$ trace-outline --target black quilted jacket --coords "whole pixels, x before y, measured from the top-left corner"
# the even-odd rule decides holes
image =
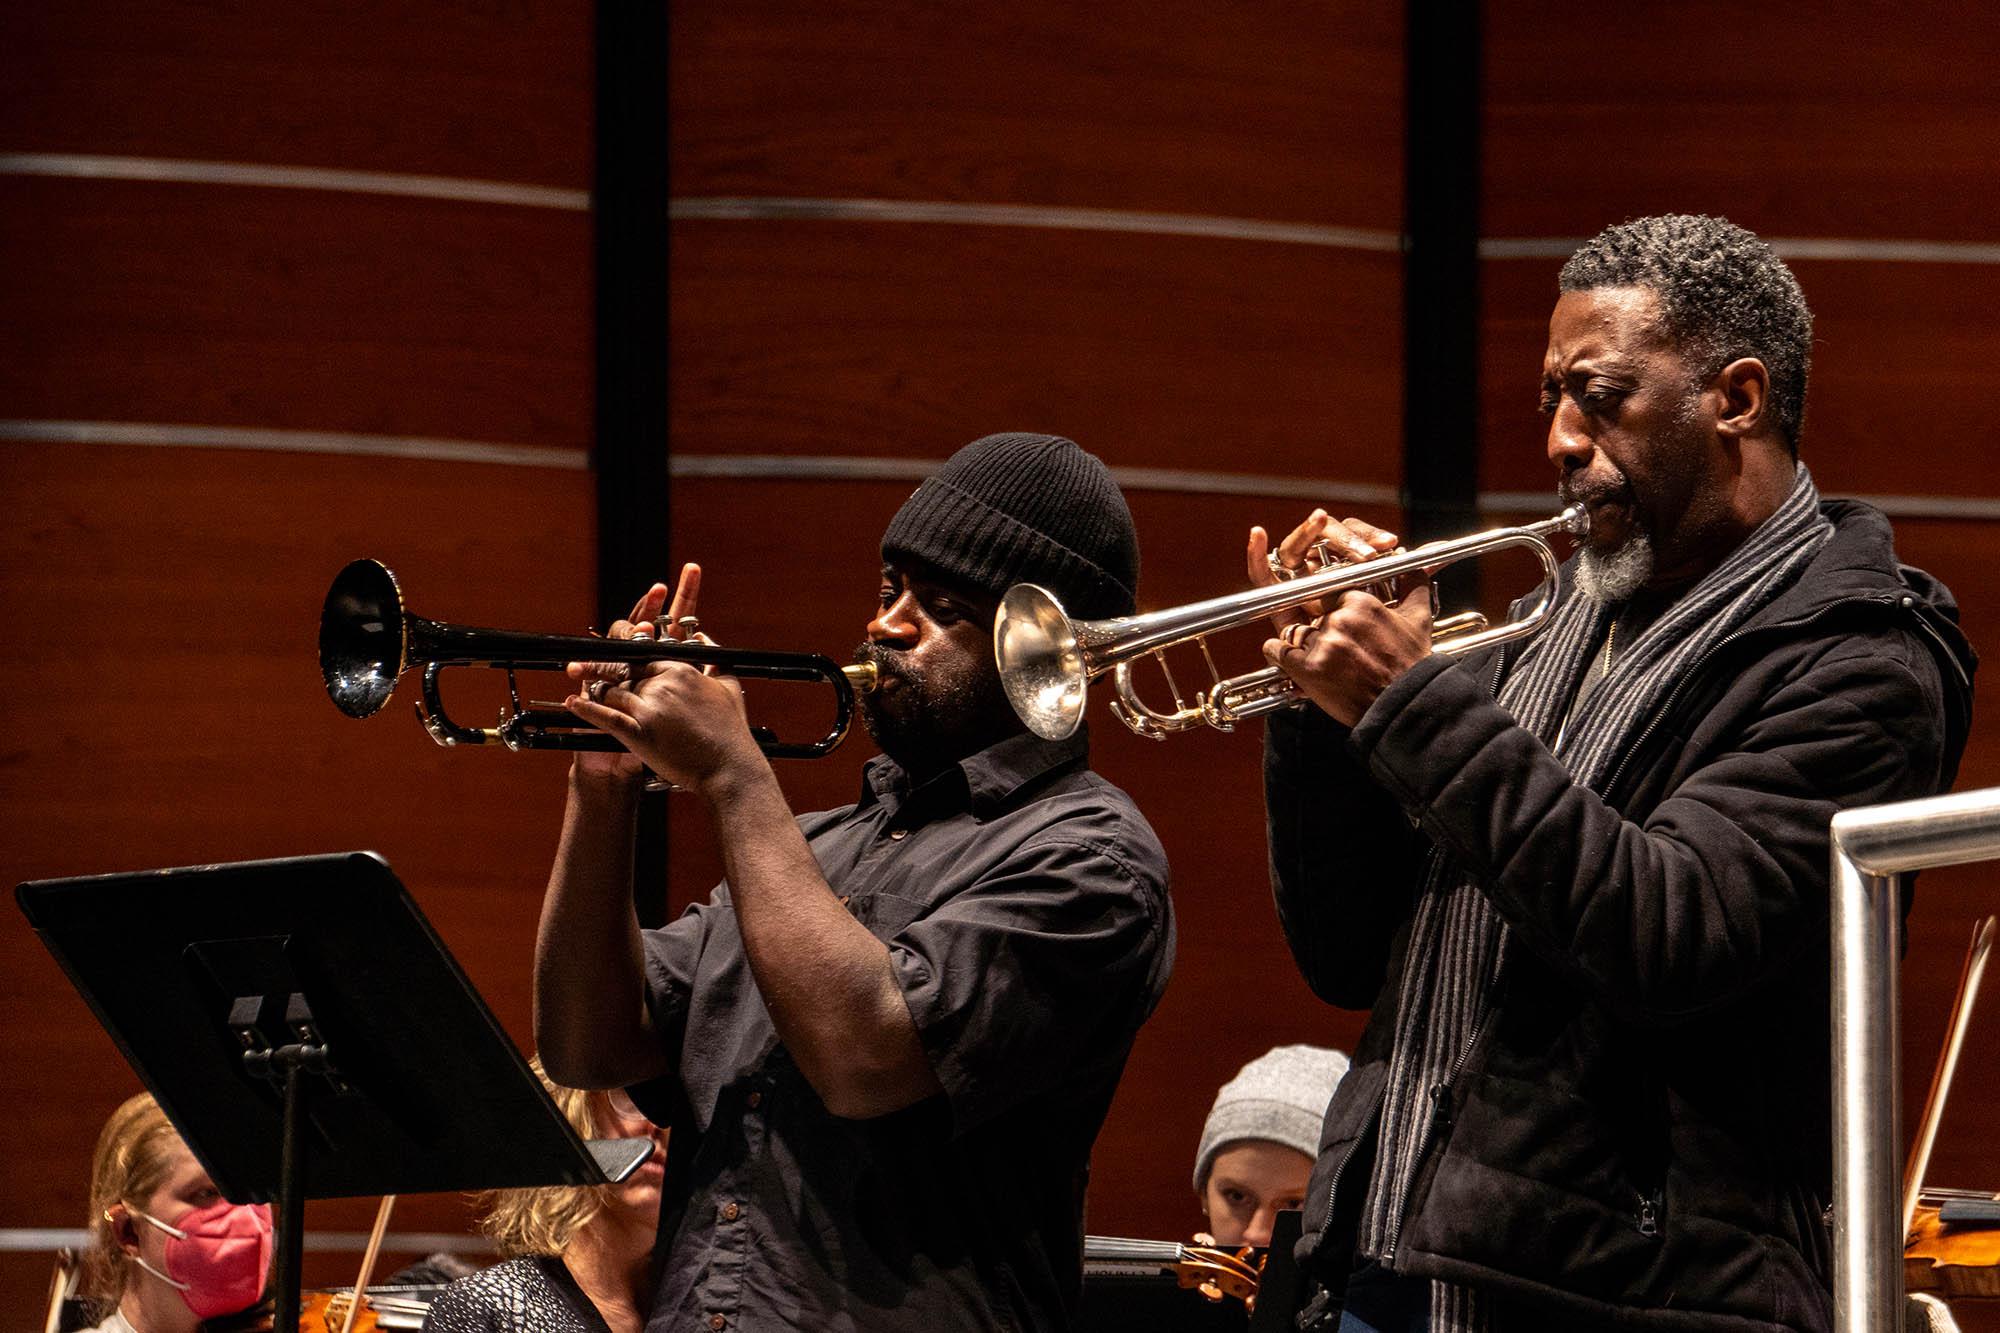
[[[1564,766],[1492,700],[1510,653],[1455,664],[1434,656],[1393,684],[1350,734],[1310,708],[1272,720],[1265,749],[1271,847],[1279,918],[1306,980],[1330,1004],[1374,1011],[1329,1114],[1306,1213],[1301,1260],[1337,1293],[1341,1287],[1367,1182],[1414,887],[1433,841],[1474,875],[1515,937],[1490,1016],[1439,1101],[1432,1142],[1393,1246],[1395,1270],[1488,1288],[1513,1327],[1816,1331],[1830,1328],[1829,823],[1837,809],[1939,793],[1951,784],[1967,734],[1974,660],[1944,586],[1895,560],[1886,519],[1865,505],[1826,503],[1836,531],[1795,585],[1689,672],[1599,793],[1573,784]]]

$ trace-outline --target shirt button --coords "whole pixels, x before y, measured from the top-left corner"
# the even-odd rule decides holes
[[[722,1207],[721,1212],[722,1219],[726,1222],[733,1222],[738,1219],[742,1211],[740,1205],[735,1202],[729,1202]]]
[[[904,828],[893,829],[889,834],[890,840],[901,840],[907,837],[909,830]]]
[[[722,1313],[713,1313],[708,1320],[708,1326],[713,1330],[722,1331],[727,1325],[727,1318]]]
[[[746,1099],[746,1103],[749,1109],[756,1110],[761,1104],[762,1097],[760,1092],[753,1091],[749,1093]]]

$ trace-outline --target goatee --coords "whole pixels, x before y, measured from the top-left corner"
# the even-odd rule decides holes
[[[1628,601],[1650,582],[1653,570],[1654,554],[1649,536],[1643,531],[1634,531],[1622,545],[1609,552],[1601,552],[1588,545],[1582,547],[1574,570],[1578,589],[1583,595],[1600,604],[1616,604]]]
[[[990,659],[963,674],[920,673],[909,670],[899,652],[870,642],[856,650],[856,660],[875,664],[881,684],[860,700],[862,722],[881,751],[914,775],[925,776],[959,761],[1022,729],[1010,704],[1006,701]]]

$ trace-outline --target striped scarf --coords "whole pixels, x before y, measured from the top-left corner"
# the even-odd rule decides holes
[[[1547,630],[1528,645],[1497,699],[1525,727],[1549,744],[1579,784],[1597,789],[1665,700],[1666,694],[1701,657],[1784,590],[1832,533],[1808,470],[1801,463],[1786,501],[1719,565],[1642,631],[1565,721],[1564,714],[1619,608],[1573,594],[1559,606]],[[1381,1133],[1359,1240],[1363,1255],[1392,1257],[1409,1192],[1445,1107],[1437,1104],[1478,1039],[1501,975],[1510,933],[1474,880],[1432,849],[1412,926],[1383,1106]],[[1477,1291],[1436,1280],[1432,1285],[1431,1328],[1439,1333],[1482,1333],[1492,1326]]]

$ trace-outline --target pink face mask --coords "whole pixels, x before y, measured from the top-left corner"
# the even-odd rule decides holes
[[[164,1274],[134,1256],[141,1267],[178,1290],[197,1318],[207,1319],[249,1308],[261,1296],[273,1249],[273,1224],[268,1204],[235,1205],[220,1199],[213,1204],[186,1212],[172,1226],[128,1205],[128,1209],[166,1234]]]

